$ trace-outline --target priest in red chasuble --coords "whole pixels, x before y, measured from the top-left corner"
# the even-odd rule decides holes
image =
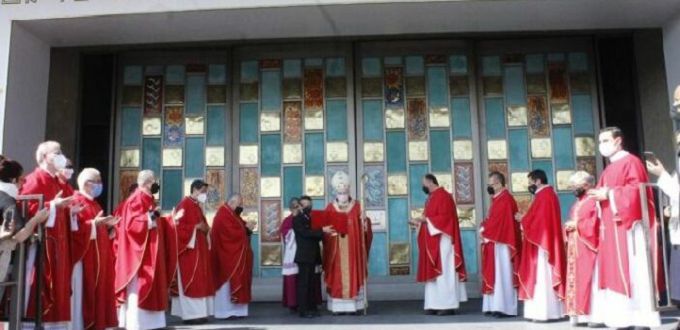
[[[44,329],[62,328],[67,325],[71,317],[71,306],[70,302],[71,294],[70,223],[70,207],[73,202],[73,197],[65,197],[57,175],[58,171],[66,167],[67,161],[61,151],[60,144],[52,140],[39,144],[36,154],[36,158],[39,165],[32,173],[27,176],[19,195],[43,195],[43,205],[39,205],[35,202],[31,202],[28,207],[28,218],[32,217],[43,207],[49,209],[49,217],[45,225],[45,233],[44,248],[42,257],[43,269],[43,281],[42,292],[36,292],[37,276],[37,271],[35,267],[35,244],[31,247],[27,261],[27,280],[28,292],[26,297],[28,300],[27,317],[35,318],[37,298],[42,300]]]
[[[600,224],[596,200],[587,195],[589,190],[595,186],[595,180],[588,172],[580,171],[573,174],[570,178],[570,184],[577,199],[572,206],[569,219],[565,224],[567,247],[567,274],[565,304],[565,313],[570,316],[572,324],[600,324],[601,320],[591,317],[591,310],[601,307],[597,276],[597,266],[596,262],[600,235]]]
[[[212,268],[212,257],[210,253],[211,244],[209,234],[210,230],[202,208],[207,199],[208,184],[201,180],[194,180],[190,186],[190,195],[184,198],[176,208],[176,210],[184,210],[184,215],[178,221],[176,225],[177,230],[179,251],[177,276],[176,281],[177,287],[173,288],[174,294],[172,301],[172,314],[180,317],[187,323],[193,324],[206,322],[208,317],[214,314],[213,308],[214,296],[216,289],[214,283],[214,274]]]
[[[326,207],[325,211],[346,215],[347,226],[346,233],[324,234],[323,243],[323,261],[324,279],[327,287],[328,297],[328,308],[334,315],[345,314],[353,314],[368,307],[364,292],[368,274],[368,260],[372,237],[372,230],[370,220],[365,216],[358,202],[350,197],[350,187],[349,176],[343,172],[337,172],[333,177],[331,183],[336,195],[335,200]]]
[[[660,257],[659,245],[656,238],[659,230],[655,215],[653,195],[651,188],[647,188],[647,200],[641,200],[639,184],[648,182],[648,176],[640,159],[623,150],[623,134],[619,128],[611,127],[601,130],[599,137],[599,152],[610,161],[601,176],[597,188],[590,191],[588,195],[600,202],[602,230],[598,256],[599,286],[604,292],[604,300],[603,321],[609,327],[660,327],[660,317],[654,306],[653,296],[654,290],[664,287],[662,276],[663,272],[659,265]],[[643,203],[647,206],[649,222],[649,227],[643,229]],[[649,231],[652,251],[647,252],[647,240],[644,234],[645,229]]]
[[[115,226],[119,219],[112,216],[105,216],[96,198],[100,196],[103,190],[100,172],[93,168],[85,168],[78,176],[78,184],[79,190],[74,193],[75,203],[80,209],[77,215],[76,222],[72,224],[71,241],[71,253],[73,265],[72,286],[72,329],[91,329],[100,330],[118,327],[115,292],[114,288],[115,274],[115,261],[112,249],[112,240],[109,236],[107,228]]]
[[[465,266],[456,205],[451,194],[439,185],[436,177],[431,174],[427,174],[422,181],[424,193],[428,195],[422,217],[410,220],[411,225],[419,226],[418,240],[419,250],[417,281],[425,283],[425,295],[424,308],[427,315],[453,315],[460,306],[460,302],[467,301],[467,294],[465,284],[467,277]]]
[[[220,206],[213,220],[213,226],[210,232],[211,250],[214,273],[216,277],[215,287],[218,288],[215,294],[214,308],[216,318],[232,320],[248,316],[248,305],[251,300],[251,290],[253,271],[253,253],[250,243],[250,237],[255,224],[251,222],[244,221],[240,216],[243,210],[243,204],[242,197],[237,194],[230,197],[227,203]]]
[[[543,321],[561,319],[564,315],[562,303],[565,295],[566,273],[566,260],[560,209],[558,198],[553,188],[549,186],[546,174],[543,170],[534,170],[528,176],[530,185],[528,189],[535,197],[525,215],[517,214],[516,219],[521,221],[521,227],[523,234],[523,241],[521,249],[520,265],[518,273],[519,289],[519,298],[524,301],[524,318],[532,320]]]
[[[160,190],[159,184],[155,182],[155,174],[149,170],[143,170],[138,175],[138,188],[126,201],[120,212],[121,219],[117,229],[118,250],[117,251],[115,288],[119,306],[119,326],[131,330],[164,328],[166,324],[165,312],[168,306],[169,297],[168,293],[177,265],[177,240],[174,222],[183,216],[183,210],[173,212],[172,217],[161,216],[161,208],[157,207],[153,195]]]
[[[506,187],[506,179],[504,175],[498,172],[493,172],[488,175],[487,186],[487,191],[492,198],[488,216],[480,226],[482,258],[481,272],[482,276],[483,312],[498,317],[517,316],[517,290],[518,284],[517,275],[519,267],[521,238],[519,224],[515,219],[518,209],[515,199]]]

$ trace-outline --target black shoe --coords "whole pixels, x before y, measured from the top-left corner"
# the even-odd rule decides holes
[[[600,323],[589,323],[586,325],[590,328],[605,328],[606,326],[604,324]]]
[[[424,315],[436,315],[437,313],[437,311],[435,310],[427,309],[424,311]]]
[[[207,323],[207,318],[197,318],[199,319],[195,319],[183,320],[183,324],[188,325],[198,325]]]
[[[510,315],[499,312],[495,312],[493,315],[494,317],[499,318],[511,318],[516,316],[514,315]]]
[[[494,313],[490,312],[484,312],[483,315],[486,316],[490,316],[488,317],[492,316],[495,316]]]
[[[455,310],[451,309],[449,310],[441,310],[437,311],[436,315],[439,316],[450,316],[455,315]]]
[[[310,313],[305,313],[303,314],[299,314],[300,319],[301,318],[305,318],[310,319],[315,317]]]

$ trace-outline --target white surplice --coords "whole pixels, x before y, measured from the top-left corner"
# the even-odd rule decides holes
[[[364,308],[364,287],[362,286],[358,292],[358,296],[354,298],[350,299],[339,299],[333,298],[329,296],[327,300],[327,309],[333,313],[354,313],[358,311],[362,311]]]
[[[510,248],[506,244],[498,243],[494,243],[494,254],[495,258],[494,263],[495,267],[494,290],[493,294],[483,295],[483,312],[499,312],[508,315],[517,315],[517,309],[518,303],[517,290],[513,285],[513,267]]]
[[[461,302],[467,301],[467,294],[464,282],[459,281],[458,273],[455,269],[456,260],[452,241],[450,237],[435,228],[427,218],[428,231],[430,235],[441,235],[440,244],[440,254],[442,269],[442,274],[434,281],[426,283],[425,288],[424,310],[445,310],[458,309]]]
[[[524,318],[534,320],[543,321],[561,319],[564,315],[562,303],[558,298],[552,286],[552,269],[548,261],[548,257],[547,252],[539,248],[538,253],[537,268],[533,299],[524,301]]]
[[[226,282],[216,293],[214,299],[214,312],[215,318],[222,319],[233,317],[248,317],[248,304],[235,304],[231,302],[230,282]]]
[[[205,318],[211,315],[214,315],[214,296],[210,296],[201,298],[194,298],[185,296],[182,281],[180,267],[178,264],[177,269],[178,297],[172,297],[171,310],[172,315],[180,317],[184,320],[191,320]],[[195,249],[197,230],[195,228],[192,237],[187,245],[187,249]],[[210,241],[208,235],[208,250],[210,250]]]
[[[138,307],[138,279],[136,273],[131,280],[127,287],[127,301],[119,307],[118,312],[119,326],[128,330],[143,330],[164,328],[166,325],[165,311],[149,311]]]

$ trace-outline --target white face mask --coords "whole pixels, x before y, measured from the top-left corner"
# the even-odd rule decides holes
[[[206,193],[202,193],[198,195],[197,200],[201,203],[205,203],[207,199],[207,195]]]
[[[348,203],[349,199],[349,195],[344,193],[340,193],[336,195],[339,204],[344,204]]]
[[[617,148],[615,147],[613,143],[609,142],[607,143],[600,143],[599,146],[599,151],[602,156],[606,158],[608,158],[612,156],[617,152]]]
[[[72,178],[74,171],[73,169],[63,169],[62,172],[62,174],[66,180],[70,180]]]
[[[67,160],[65,156],[61,154],[57,155],[55,155],[52,160],[53,164],[57,170],[60,170],[65,168],[67,164]]]

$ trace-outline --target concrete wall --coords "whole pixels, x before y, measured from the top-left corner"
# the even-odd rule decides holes
[[[48,140],[54,140],[60,142],[62,146],[62,152],[74,161],[77,154],[77,142],[79,127],[78,111],[80,104],[79,92],[80,86],[80,51],[71,49],[53,49],[50,57],[51,61],[49,77],[49,87],[47,109],[47,119],[45,137]],[[63,123],[69,123],[66,127]]]

